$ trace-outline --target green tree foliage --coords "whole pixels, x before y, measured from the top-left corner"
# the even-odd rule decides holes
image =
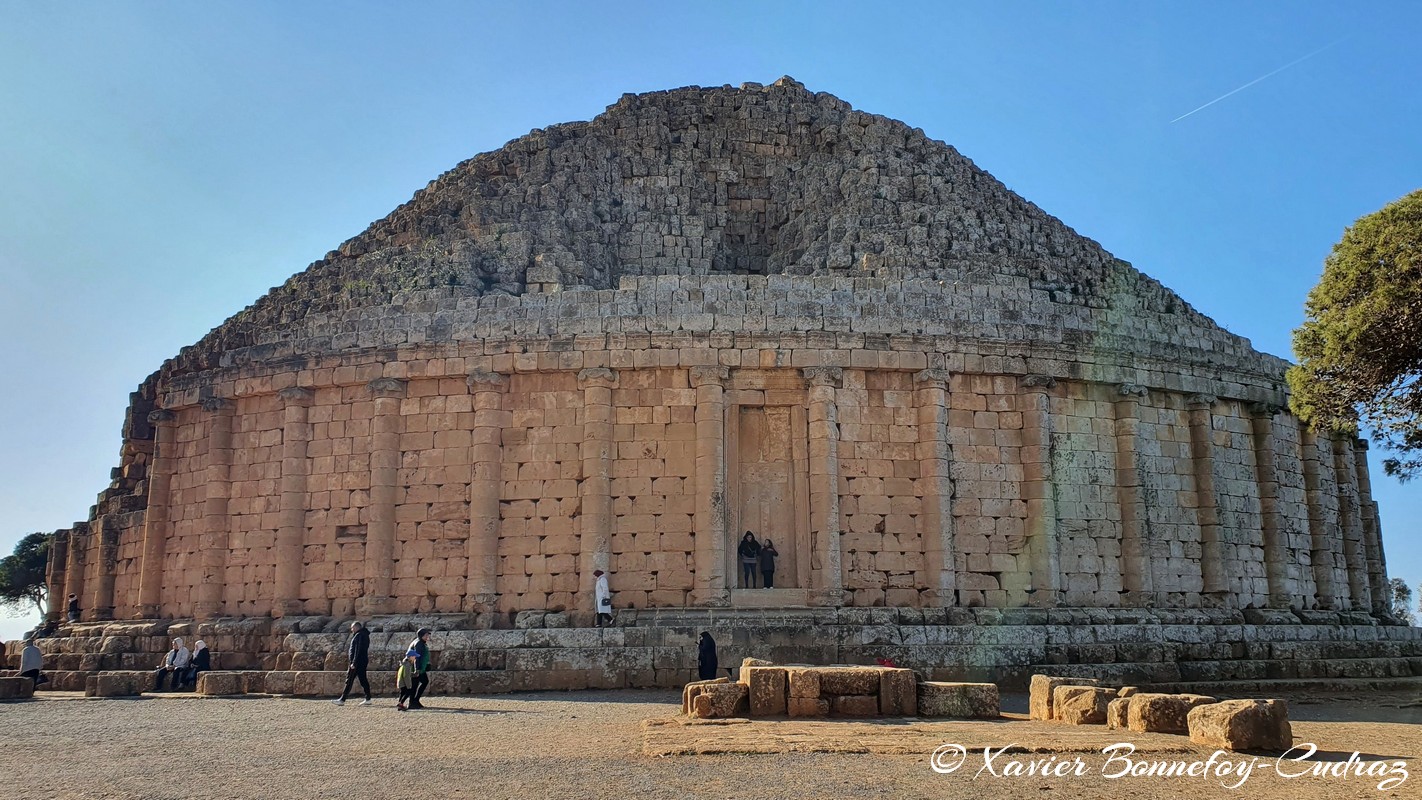
[[[1288,374],[1294,412],[1320,430],[1355,431],[1360,417],[1377,443],[1396,454],[1383,462],[1387,473],[1404,480],[1422,473],[1422,193],[1420,189],[1354,222],[1326,260],[1322,278],[1307,298],[1305,323],[1293,333],[1293,346],[1299,362]]]
[[[32,533],[19,540],[12,554],[0,560],[0,607],[7,608],[17,615],[29,612],[31,604],[42,616],[46,611],[47,588],[45,575],[50,543],[49,534]]]
[[[1410,625],[1416,625],[1416,618],[1412,610],[1412,604],[1413,594],[1412,590],[1402,578],[1393,578],[1388,582],[1391,594],[1393,614]]]

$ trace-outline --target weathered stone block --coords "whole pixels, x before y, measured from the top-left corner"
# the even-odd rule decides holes
[[[32,697],[34,693],[34,683],[30,678],[14,677],[2,677],[0,681],[0,700],[21,699]]]
[[[1106,722],[1108,729],[1126,729],[1129,706],[1132,698],[1139,695],[1133,695],[1128,697],[1119,697],[1108,704]]]
[[[683,689],[682,712],[684,714],[690,716],[692,712],[692,702],[694,698],[703,692],[704,688],[710,685],[729,683],[729,678],[718,678],[713,680],[703,681],[698,681],[686,684]]]
[[[1117,698],[1116,690],[1107,688],[1075,686],[1057,686],[1053,692],[1053,714],[1055,720],[1076,725],[1093,725],[1106,723],[1109,703]]]
[[[1200,744],[1231,750],[1260,750],[1283,751],[1293,746],[1293,740],[1286,701],[1271,700],[1230,700],[1193,707],[1186,716],[1190,741]]]
[[[1049,721],[1053,719],[1052,707],[1053,699],[1053,692],[1057,686],[1069,685],[1076,686],[1098,686],[1100,681],[1091,678],[1047,676],[1038,674],[1031,677],[1029,692],[1029,718],[1035,720]]]
[[[693,698],[691,716],[697,718],[726,718],[746,716],[748,709],[747,699],[748,690],[745,685],[738,683],[708,684]]]
[[[917,702],[918,691],[917,684],[917,675],[911,669],[887,669],[881,673],[879,687],[879,713],[885,716],[918,716]]]
[[[879,698],[875,695],[835,695],[830,700],[830,711],[835,716],[858,717],[873,717],[879,715]]]
[[[828,701],[818,698],[799,697],[791,696],[787,702],[788,715],[793,718],[798,717],[828,717],[830,709],[830,705]]]
[[[237,695],[245,693],[245,686],[242,673],[210,671],[198,675],[195,693],[203,695],[214,696]]]
[[[827,667],[819,669],[820,695],[872,695],[878,693],[881,670],[867,667]]]
[[[1000,716],[1000,700],[998,687],[992,683],[923,682],[918,684],[917,711],[919,716],[928,717],[966,718],[996,718]]]
[[[1197,694],[1172,694],[1140,693],[1129,698],[1129,707],[1127,713],[1127,728],[1136,732],[1188,733],[1187,716],[1190,710],[1198,706],[1217,702],[1215,698]]]
[[[789,696],[793,698],[818,699],[821,694],[821,674],[819,670],[808,668],[788,668]]]
[[[786,713],[788,692],[788,677],[785,669],[781,667],[765,666],[749,666],[744,663],[740,671],[740,682],[748,686],[749,698],[749,712],[752,717],[782,715]]]

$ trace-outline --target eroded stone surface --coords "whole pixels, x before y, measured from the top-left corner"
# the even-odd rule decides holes
[[[1139,732],[1174,733],[1183,734],[1188,732],[1188,713],[1195,707],[1217,702],[1215,698],[1196,694],[1174,694],[1140,693],[1130,697],[1126,717],[1128,730]]]
[[[1266,700],[1229,700],[1194,707],[1186,714],[1190,741],[1200,744],[1232,750],[1257,750],[1283,751],[1292,747],[1293,740],[1286,701],[1270,699]]]
[[[986,683],[923,682],[918,685],[918,714],[925,717],[972,718],[996,718],[1000,716],[1000,700],[998,688],[995,684]]]

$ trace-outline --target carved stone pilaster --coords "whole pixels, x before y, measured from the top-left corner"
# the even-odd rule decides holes
[[[689,373],[690,385],[694,388],[712,384],[723,387],[729,379],[729,368],[724,366],[696,366],[690,368]]]
[[[843,368],[830,366],[816,366],[802,368],[802,373],[809,386],[825,386],[837,389],[842,388],[843,380]]]
[[[376,397],[392,397],[398,398],[406,396],[407,382],[399,379],[382,377],[371,380],[367,385],[372,395]]]
[[[1057,379],[1049,375],[1037,374],[1023,376],[1019,381],[1019,386],[1025,390],[1031,390],[1046,391],[1054,388],[1057,384]]]
[[[920,389],[926,388],[947,390],[951,376],[948,369],[928,368],[914,374],[914,380]]]
[[[581,370],[578,374],[578,380],[580,388],[587,389],[591,387],[616,388],[618,381],[618,375],[616,371],[606,367],[593,367]]]

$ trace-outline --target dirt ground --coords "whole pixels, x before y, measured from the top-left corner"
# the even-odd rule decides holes
[[[1222,762],[1235,772],[1208,777],[1108,776],[1130,765],[1141,770],[1157,762],[1205,762],[1212,753],[1179,737],[1061,726],[1010,718],[991,722],[888,720],[879,722],[762,720],[724,724],[690,723],[677,717],[678,697],[670,692],[624,691],[526,694],[472,698],[433,698],[427,711],[398,713],[388,698],[371,707],[292,698],[209,699],[184,695],[102,700],[64,694],[0,705],[0,793],[9,798],[473,798],[952,798],[1106,798],[1110,800],[1235,797],[1280,800],[1422,797],[1422,729],[1422,710],[1403,696],[1292,698],[1295,741],[1316,743],[1322,751],[1310,762],[1286,762],[1276,771],[1277,754],[1226,754]],[[1356,750],[1365,764],[1382,761],[1389,774],[1368,777],[1350,757]],[[1119,749],[1111,761],[1102,750],[1120,742],[1135,747],[1129,762]],[[1003,700],[1008,711],[1025,711],[1025,698],[1010,695]],[[1343,774],[1283,777],[1319,767]],[[1007,754],[985,756],[981,749],[1014,746]],[[1074,773],[1042,777],[1042,766]],[[1236,789],[1240,771],[1252,764],[1249,777]],[[1396,784],[1376,789],[1388,777]]]

